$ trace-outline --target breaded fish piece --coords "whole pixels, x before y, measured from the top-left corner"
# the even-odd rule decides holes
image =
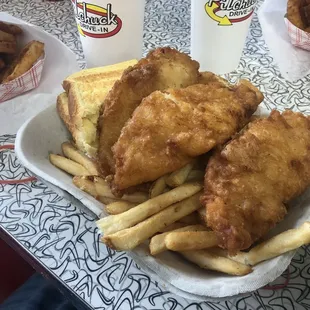
[[[206,168],[205,181],[205,191],[201,201],[206,208],[208,226],[217,233],[221,247],[226,248],[232,255],[240,250],[249,248],[255,241],[259,239],[285,217],[287,211],[285,204],[303,192],[310,184],[310,117],[287,110],[281,114],[274,109],[268,118],[255,120],[237,137],[231,141],[221,150],[211,157]]]
[[[141,183],[154,180],[165,174],[176,170],[184,166],[194,158],[207,152],[215,146],[225,142],[234,134],[247,123],[261,101],[263,97],[259,90],[246,81],[241,81],[239,85],[227,87],[223,81],[212,75],[207,84],[197,84],[181,89],[171,89],[164,92],[156,91],[144,99],[122,131],[121,136],[113,148],[116,165],[116,170],[113,187],[117,190],[122,190]]]
[[[132,115],[137,106],[141,103],[142,99],[156,90],[164,90],[168,88],[174,88],[185,87],[197,83],[199,75],[199,64],[187,55],[170,48],[166,47],[156,49],[148,54],[146,58],[141,59],[136,65],[126,70],[119,81],[117,81],[105,100],[103,106],[99,120],[99,134],[100,140],[98,154],[98,161],[101,169],[101,173],[106,176],[114,172],[114,161],[111,149],[118,139],[122,129],[125,124]]]

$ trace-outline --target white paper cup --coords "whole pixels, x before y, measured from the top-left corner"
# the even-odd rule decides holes
[[[247,34],[257,0],[191,0],[191,56],[200,63],[201,70],[206,70],[211,71],[217,74],[224,74],[232,71],[236,69],[239,63]]]
[[[88,68],[108,65],[132,59],[138,59],[142,57],[143,31],[145,0],[126,1],[122,0],[89,0],[89,2],[84,2],[81,0],[72,0],[74,11],[86,61]]]

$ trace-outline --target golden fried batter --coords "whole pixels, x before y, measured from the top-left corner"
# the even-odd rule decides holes
[[[185,87],[197,83],[199,76],[199,64],[187,55],[176,50],[167,47],[165,48],[159,48],[149,53],[146,58],[140,60],[135,66],[131,67],[125,71],[120,80],[115,83],[104,102],[102,114],[99,120],[99,133],[100,139],[98,156],[101,173],[106,176],[114,172],[114,161],[111,149],[120,136],[121,130],[143,98],[147,96],[156,90],[164,90],[168,88],[174,88]]]
[[[142,101],[141,105],[136,109],[132,117],[124,127],[120,137],[113,149],[116,165],[114,181],[114,189],[121,190],[145,182],[154,180],[165,174],[176,170],[189,163],[191,159],[207,152],[215,146],[226,141],[248,122],[250,118],[263,98],[261,93],[247,81],[241,81],[239,85],[227,87],[226,83],[212,75],[206,81],[208,85],[198,84],[181,89],[171,89],[165,92],[156,91]]]
[[[283,219],[286,213],[286,208],[284,204],[303,192],[310,183],[310,118],[288,110],[281,115],[278,111],[273,111],[268,118],[256,120],[249,124],[247,129],[237,137],[228,143],[224,148],[213,155],[207,164],[205,179],[205,192],[201,199],[206,208],[208,225],[217,233],[221,247],[226,248],[232,254],[239,250],[246,249]]]

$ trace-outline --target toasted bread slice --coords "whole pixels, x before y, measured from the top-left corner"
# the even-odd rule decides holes
[[[60,116],[64,121],[71,133],[78,149],[83,152],[92,157],[96,157],[98,145],[97,124],[100,109],[107,94],[113,86],[116,80],[120,78],[124,70],[137,62],[136,59],[109,66],[84,70],[80,72],[75,73],[67,78],[63,83],[63,87],[67,92],[60,95],[57,102],[57,108]]]
[[[8,82],[20,76],[29,70],[44,52],[44,43],[37,41],[33,41],[29,42],[22,50],[17,57],[8,68],[4,74],[3,78],[2,83]]]
[[[73,125],[74,123],[75,131],[75,141],[79,150],[80,150],[92,157],[96,156],[98,144],[97,131],[97,122],[99,115],[100,108],[107,94],[112,87],[115,81],[121,74],[121,73],[113,79],[102,79],[92,82],[94,83],[87,82],[89,83],[75,82],[70,85],[68,99],[69,105],[68,107],[70,120]]]
[[[69,110],[68,101],[68,97],[66,93],[64,92],[57,96],[57,104],[56,102],[57,111],[59,115],[72,135],[74,134],[73,127],[70,120]]]
[[[63,87],[66,92],[70,91],[69,90],[70,84],[73,82],[91,83],[99,79],[105,78],[109,78],[113,79],[119,70],[123,71],[124,69],[134,65],[138,62],[135,59],[123,62],[112,65],[107,66],[88,69],[82,70],[73,74],[66,78],[63,82]]]

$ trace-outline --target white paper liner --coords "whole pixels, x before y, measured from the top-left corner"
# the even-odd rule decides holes
[[[305,50],[310,51],[310,33],[306,32],[301,29],[300,29],[290,22],[290,21],[285,15],[285,18],[284,18],[288,33],[292,44],[297,47]]]

